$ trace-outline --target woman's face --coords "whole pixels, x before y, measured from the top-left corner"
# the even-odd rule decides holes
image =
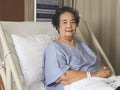
[[[76,25],[75,18],[73,14],[69,12],[64,12],[64,13],[60,15],[59,29],[59,30],[61,37],[74,37],[74,35],[76,31]]]

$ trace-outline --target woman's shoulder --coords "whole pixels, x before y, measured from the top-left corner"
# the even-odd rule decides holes
[[[95,53],[85,42],[81,41],[79,42],[79,46],[83,49],[88,53],[93,56],[96,57],[96,54]]]
[[[60,44],[55,40],[54,41],[48,44],[46,48],[47,49],[59,49],[60,48]]]
[[[49,46],[47,47],[58,46],[59,46],[59,43],[55,40],[47,45]]]

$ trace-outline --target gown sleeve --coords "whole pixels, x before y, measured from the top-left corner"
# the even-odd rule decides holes
[[[44,54],[44,71],[45,81],[46,85],[48,85],[52,84],[60,77],[70,68],[70,66],[66,64],[66,57],[65,53],[61,51],[61,48],[59,48],[53,45],[51,45],[47,47]]]

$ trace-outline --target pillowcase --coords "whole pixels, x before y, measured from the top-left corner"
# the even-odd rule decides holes
[[[50,35],[45,34],[44,36],[44,34],[40,34],[35,36],[24,36],[20,35],[12,34],[12,37],[16,52],[18,56],[22,72],[25,80],[26,86],[27,88],[31,88],[29,87],[33,85],[31,84],[37,83],[43,79],[42,68],[42,63],[44,50],[47,45],[55,39],[58,38],[56,37],[58,36],[54,37]]]

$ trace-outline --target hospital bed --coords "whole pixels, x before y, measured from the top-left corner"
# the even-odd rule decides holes
[[[55,29],[51,24],[50,22],[35,22],[29,21],[21,22],[1,21],[0,24],[0,74],[2,78],[5,90],[45,90],[45,87],[41,80],[42,80],[42,71],[41,66],[42,64],[38,57],[41,56],[42,56],[45,46],[53,40],[57,38],[59,35]],[[98,42],[90,26],[87,22],[85,18],[81,16],[81,23],[83,23],[87,29],[90,35],[90,37],[95,48],[99,55],[100,55],[110,68],[113,74],[115,74],[114,70],[107,57],[105,53]],[[84,41],[86,43],[87,43],[80,29],[78,28],[77,32],[76,37],[77,38]],[[32,55],[36,55],[37,56],[32,56]],[[28,53],[27,51],[28,49]],[[39,61],[39,65],[38,63]]]

